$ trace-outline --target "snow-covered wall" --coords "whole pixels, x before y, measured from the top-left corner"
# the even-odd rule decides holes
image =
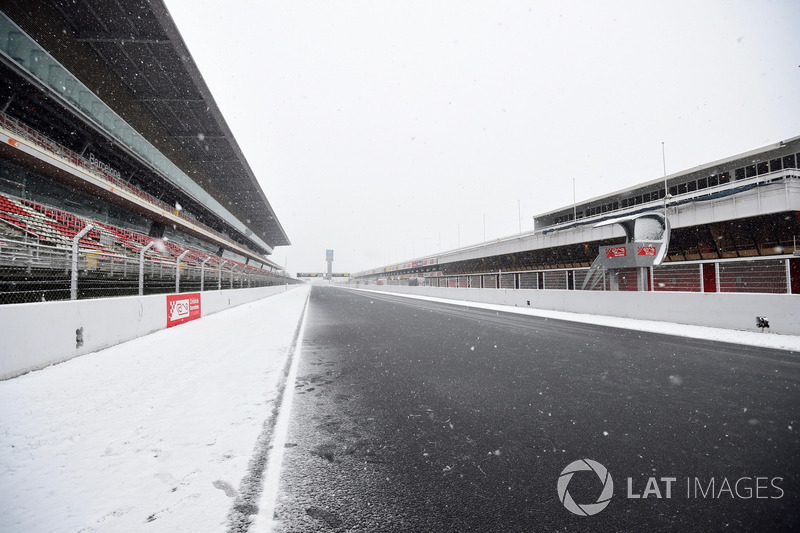
[[[101,299],[1,305],[0,310],[0,379],[6,379],[130,340],[167,327],[167,294]],[[283,285],[253,289],[240,289],[203,292],[201,298],[202,317],[207,315],[295,288],[302,285]]]
[[[523,289],[490,289],[361,285],[365,289],[430,296],[458,300],[551,310],[658,321],[741,330],[757,331],[756,316],[768,317],[771,333],[800,335],[800,295],[778,294],[651,292],[545,290]]]

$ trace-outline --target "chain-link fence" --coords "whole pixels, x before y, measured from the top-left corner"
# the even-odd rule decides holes
[[[171,258],[156,258],[142,254],[138,258],[126,255],[106,253],[94,250],[63,248],[7,239],[0,241],[0,304],[109,297],[209,290],[251,288],[299,282],[296,280],[244,264],[211,256],[192,264]]]

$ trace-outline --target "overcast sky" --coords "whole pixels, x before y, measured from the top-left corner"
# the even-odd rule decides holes
[[[662,141],[668,174],[800,135],[800,3],[793,0],[575,2],[553,1],[339,1],[165,0],[194,59],[293,245],[277,248],[272,258],[292,272],[325,270],[325,249],[335,250],[334,272],[353,272],[483,241],[493,239],[533,229],[532,216],[573,203],[573,177],[578,202],[663,176]]]

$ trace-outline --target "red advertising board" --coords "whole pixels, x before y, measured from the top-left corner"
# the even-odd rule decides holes
[[[618,247],[608,248],[606,251],[606,258],[627,257],[627,250],[625,246],[620,246]]]
[[[655,256],[657,252],[657,250],[655,246],[641,246],[639,247],[638,248],[638,254],[636,255],[643,256]]]
[[[201,293],[185,293],[187,294],[166,295],[167,313],[167,328],[178,325],[201,317]]]

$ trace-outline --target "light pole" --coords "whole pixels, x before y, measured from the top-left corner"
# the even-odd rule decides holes
[[[575,179],[573,176],[573,221],[577,220],[577,213],[576,194],[576,190]]]
[[[667,214],[667,202],[670,197],[668,186],[665,158],[665,144],[662,140],[662,159],[664,179],[664,217],[666,222]]]

